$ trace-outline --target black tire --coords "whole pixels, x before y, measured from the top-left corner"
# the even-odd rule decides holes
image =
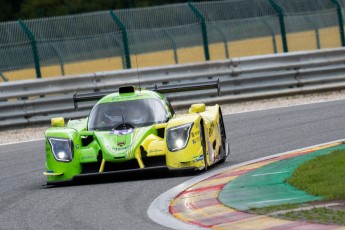
[[[221,159],[218,161],[221,163],[225,162],[225,161],[227,157],[230,153],[230,148],[229,144],[227,140],[225,127],[221,110],[219,110],[219,122],[221,138],[221,144],[220,151]]]
[[[201,119],[200,126],[200,140],[203,151],[204,163],[205,167],[204,170],[206,171],[208,168],[207,160],[206,143],[204,129],[204,125],[202,120]]]

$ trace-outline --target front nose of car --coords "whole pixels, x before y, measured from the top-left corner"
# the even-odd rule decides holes
[[[95,132],[96,137],[99,144],[101,146],[103,158],[106,161],[113,162],[117,162],[127,160],[130,158],[130,153],[133,140],[133,130],[122,130],[118,131],[114,130],[113,131],[109,131]]]

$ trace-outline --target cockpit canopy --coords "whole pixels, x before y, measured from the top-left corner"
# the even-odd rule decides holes
[[[90,114],[88,122],[88,130],[94,130],[103,131],[115,129],[127,129],[131,128],[147,126],[158,123],[162,123],[167,122],[168,118],[168,114],[163,104],[159,99],[151,98],[147,98],[143,99],[123,101],[118,101],[107,103],[103,103],[95,105]]]

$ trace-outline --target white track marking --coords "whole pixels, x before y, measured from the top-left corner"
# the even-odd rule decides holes
[[[266,173],[262,174],[258,174],[252,175],[253,177],[262,176],[269,175],[280,174],[290,172],[288,171],[282,171],[280,172]]]
[[[13,142],[9,143],[0,144],[0,146],[12,145],[17,144],[27,143],[32,142],[39,141],[43,141],[46,139],[32,139],[34,140],[29,140],[17,142]]]

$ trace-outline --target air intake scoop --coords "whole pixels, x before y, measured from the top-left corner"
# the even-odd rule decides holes
[[[122,86],[124,87],[120,87],[119,90],[119,94],[122,95],[120,94],[134,93],[136,89],[136,87],[134,86]]]

